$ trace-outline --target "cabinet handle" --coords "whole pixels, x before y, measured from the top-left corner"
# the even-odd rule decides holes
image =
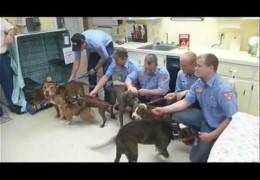
[[[251,91],[253,91],[254,87],[254,85],[251,85]]]
[[[243,92],[243,95],[245,95],[246,91],[245,89]]]
[[[229,70],[229,72],[234,73],[238,72],[236,71],[238,70]]]
[[[164,58],[163,64],[165,65],[165,60]]]

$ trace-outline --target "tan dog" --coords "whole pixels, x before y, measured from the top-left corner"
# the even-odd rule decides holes
[[[94,118],[94,111],[89,107],[81,106],[77,104],[70,104],[66,103],[64,98],[60,95],[57,94],[52,97],[51,98],[50,102],[57,105],[60,109],[64,116],[66,120],[65,124],[70,124],[73,118],[73,116],[79,116],[82,120],[87,121],[93,120]]]
[[[69,81],[71,82],[66,82],[65,84],[61,85],[58,84],[53,82],[47,82],[43,84],[43,93],[46,100],[50,100],[50,98],[57,94],[61,95],[63,98],[64,100],[66,96],[70,96],[85,95],[84,90],[84,86],[82,85],[87,85],[86,83],[74,81]],[[54,104],[54,106],[56,110],[57,113],[56,118],[59,118],[60,116],[60,111],[58,106]]]

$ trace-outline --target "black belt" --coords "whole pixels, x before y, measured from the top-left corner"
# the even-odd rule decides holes
[[[112,40],[106,47],[114,47],[113,44]]]
[[[9,51],[5,51],[7,52],[0,54],[0,58],[1,57],[9,55]]]

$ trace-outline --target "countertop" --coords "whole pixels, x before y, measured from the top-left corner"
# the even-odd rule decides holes
[[[255,57],[253,57],[246,51],[239,51],[237,52],[231,51],[227,49],[220,49],[204,47],[191,47],[190,51],[194,52],[198,55],[205,53],[212,53],[216,55],[219,59],[219,61],[224,62],[240,64],[251,66],[255,66],[259,67],[259,58]],[[122,47],[126,48],[129,52],[146,53],[152,53],[160,55],[166,55],[179,56],[186,52],[188,50],[183,50],[175,49],[168,51],[149,50],[139,49],[136,48],[151,44],[152,43],[149,43],[128,42],[121,45],[114,43],[115,47]]]

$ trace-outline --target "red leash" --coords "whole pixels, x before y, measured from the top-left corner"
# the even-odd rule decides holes
[[[164,97],[160,97],[162,98],[158,98],[147,103],[149,106],[149,104],[153,104],[160,101],[164,100]]]
[[[87,104],[90,103],[88,104],[93,105],[100,106],[98,105],[105,107],[113,107],[115,106],[108,103],[104,102],[99,99],[98,98],[86,95],[86,97],[80,97],[78,98],[84,99]]]

